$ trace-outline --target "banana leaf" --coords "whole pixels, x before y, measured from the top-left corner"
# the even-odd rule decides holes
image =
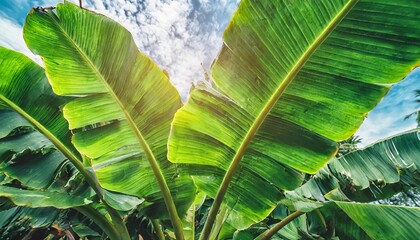
[[[29,218],[35,218],[31,214],[38,211],[34,208],[40,208],[40,212],[50,212],[52,217],[55,213],[60,213],[67,210],[54,210],[44,207],[65,208],[72,208],[77,207],[88,208],[87,204],[98,200],[93,197],[94,193],[79,170],[83,169],[80,157],[70,141],[71,134],[66,120],[62,116],[61,107],[69,98],[58,97],[53,92],[48,82],[43,69],[22,54],[0,47],[0,122],[1,126],[0,135],[0,189],[0,205],[3,210],[2,221],[9,226],[5,230],[14,228],[12,223],[18,219],[25,221]],[[31,233],[31,227],[37,227],[37,224],[17,225],[15,227],[21,226],[18,231],[1,232],[9,238],[14,234],[22,234]],[[54,218],[46,218],[43,223],[52,225]],[[3,212],[15,207],[16,211],[10,214]],[[132,203],[132,199],[128,198],[124,201]],[[127,204],[121,207],[128,208]],[[39,217],[43,220],[42,213]]]
[[[273,235],[271,239],[337,239],[373,239],[377,240],[386,239],[416,239],[420,232],[416,226],[416,221],[420,216],[420,208],[362,203],[336,201],[322,204],[320,211],[307,213],[296,218]],[[248,229],[234,232],[233,239],[260,239],[269,230],[276,225],[272,223],[266,224],[259,223]],[[315,225],[325,225],[317,229],[313,227]],[[317,218],[312,217],[317,215]]]
[[[24,28],[24,38],[29,48],[43,58],[49,80],[55,93],[64,96],[72,96],[76,98],[64,106],[63,112],[73,132],[72,142],[91,167],[104,189],[145,198],[146,214],[153,218],[163,217],[167,216],[163,202],[170,206],[169,190],[180,215],[184,215],[193,201],[195,189],[190,176],[183,173],[182,169],[167,160],[167,141],[170,129],[170,123],[176,110],[182,105],[179,95],[162,70],[146,56],[139,51],[130,33],[119,24],[104,16],[82,9],[66,1],[64,4],[58,4],[55,10],[38,8],[31,10],[27,17]]]
[[[231,209],[227,222],[238,229],[243,229],[265,218],[283,197],[283,190],[293,190],[302,184],[305,173],[314,174],[333,158],[338,149],[337,142],[348,138],[354,134],[368,113],[389,90],[390,85],[404,78],[420,61],[420,30],[417,25],[420,20],[420,6],[413,0],[393,1],[389,0],[275,1],[243,0],[223,35],[224,43],[210,70],[215,87],[200,84],[195,87],[185,105],[176,113],[169,142],[169,160],[175,163],[186,164],[198,187],[215,200],[216,206],[210,210],[209,219],[215,219],[220,203]],[[210,228],[214,221],[209,221]]]
[[[346,195],[340,197],[355,201],[364,202],[369,202],[386,198],[391,196],[406,189],[420,186],[420,176],[418,170],[420,166],[420,146],[419,129],[415,129],[380,141],[364,148],[334,159],[326,166],[316,174],[306,183],[294,191],[286,192],[287,198],[296,199],[303,198],[320,201],[326,201],[324,195],[336,189],[341,189],[340,194]]]
[[[9,179],[1,184],[29,190],[38,190],[65,193],[63,197],[72,192],[80,194],[80,198],[91,197],[90,189],[81,183],[83,179],[77,179],[77,170],[69,164],[67,158],[72,157],[77,160],[76,151],[70,141],[71,134],[60,110],[60,106],[69,99],[56,96],[49,85],[42,67],[38,65],[22,54],[0,47],[0,123],[2,127],[0,133],[0,172]],[[76,183],[72,186],[72,182]],[[28,202],[32,201],[28,198]]]

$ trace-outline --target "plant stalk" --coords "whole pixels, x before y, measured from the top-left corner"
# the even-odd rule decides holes
[[[152,219],[151,221],[155,232],[159,240],[165,240],[165,237],[163,232],[162,229],[161,225],[160,225],[158,220],[156,219]]]
[[[289,215],[278,223],[272,228],[266,231],[257,237],[255,240],[268,240],[281,229],[286,225],[298,217],[306,213],[299,211],[295,211],[295,212]]]
[[[106,219],[106,217],[101,214],[95,209],[88,205],[87,206],[75,207],[74,209],[78,211],[90,219],[94,221],[94,223],[98,225],[106,234],[110,239],[114,240],[125,239],[120,232],[113,223],[112,223]]]
[[[82,161],[75,155],[58,139],[47,129],[43,125],[33,118],[24,110],[4,96],[0,94],[0,100],[8,105],[27,120],[34,125],[36,129],[49,139],[54,145],[76,168],[84,177],[87,182],[90,186],[95,192],[106,207],[111,217],[114,224],[118,227],[121,232],[118,239],[129,239],[128,231],[125,226],[118,212],[114,209],[108,205],[104,199],[104,191],[99,185],[93,172],[91,172],[83,166]]]

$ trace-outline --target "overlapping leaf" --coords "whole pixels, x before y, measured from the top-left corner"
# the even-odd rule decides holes
[[[342,210],[373,239],[378,239],[376,240],[385,239],[395,240],[402,239],[416,239],[420,233],[416,219],[420,219],[420,208],[405,207],[399,206],[376,205],[368,204],[351,203],[341,202],[336,202],[337,206]]]
[[[103,16],[79,8],[71,3],[66,2],[58,5],[55,11],[34,8],[28,16],[24,28],[24,36],[29,48],[43,57],[48,77],[55,92],[60,95],[69,96],[80,96],[64,106],[64,114],[74,132],[73,143],[80,152],[89,159],[102,187],[115,191],[142,197],[152,203],[162,203],[162,194],[155,176],[159,177],[162,171],[177,205],[179,212],[184,213],[193,199],[194,188],[190,177],[183,175],[175,165],[167,161],[166,146],[171,121],[175,111],[182,105],[179,96],[163,71],[146,56],[139,52],[129,32],[117,23]],[[157,218],[166,212],[165,207],[161,206],[148,213]]]
[[[0,237],[4,239],[21,239],[30,232],[30,229],[35,228],[41,229],[39,228],[49,227],[56,219],[59,215],[59,210],[52,208],[35,208],[13,207],[13,208],[1,211],[0,214]]]
[[[59,107],[66,102],[66,98],[59,97],[54,94],[46,78],[43,68],[38,65],[22,54],[0,47],[0,105],[2,109],[9,109],[18,113],[24,117],[23,119],[17,119],[13,116],[2,116],[2,128],[0,136],[4,137],[10,133],[9,131],[21,126],[28,126],[26,122],[29,122],[37,128],[42,128],[42,133],[50,138],[62,143],[70,151],[75,151],[70,141],[70,133],[67,122],[63,117]]]
[[[321,201],[325,201],[324,195],[337,188],[341,189],[341,193],[345,194],[342,198],[347,198],[356,201],[374,201],[389,197],[407,187],[418,187],[420,179],[418,170],[420,165],[420,145],[419,130],[417,129],[378,142],[364,149],[358,150],[333,160],[306,183],[302,186],[295,190],[287,193],[291,198],[296,198],[303,197],[309,199]]]
[[[333,202],[325,203],[322,209],[318,213],[321,219],[314,219],[308,214],[298,217],[275,234],[271,239],[374,239],[378,240],[385,239],[416,239],[419,233],[419,231],[414,220],[420,218],[420,208],[356,203],[339,202]],[[260,239],[261,233],[272,228],[274,224],[269,225],[257,224],[254,227],[243,231],[235,232],[234,239]],[[311,226],[323,223],[325,228],[321,229],[316,229]]]
[[[15,179],[26,188],[45,190],[53,185],[63,187],[67,184],[68,177],[63,183],[58,183],[63,173],[67,165],[66,156],[55,149],[66,151],[67,155],[76,158],[74,154],[75,150],[70,142],[70,132],[66,121],[60,111],[60,107],[67,99],[55,95],[48,83],[43,69],[22,54],[0,47],[0,100],[1,106],[0,113],[0,123],[2,127],[0,133],[0,171],[11,179]]]
[[[2,230],[0,234],[4,237],[20,236],[30,231],[31,227],[37,228],[49,226],[54,221],[61,210],[56,210],[43,207],[68,208],[89,204],[91,201],[87,199],[94,194],[75,168],[57,148],[65,149],[72,157],[75,150],[70,141],[70,132],[66,121],[60,111],[60,107],[66,100],[55,95],[48,83],[43,69],[22,54],[0,47],[0,171],[2,178],[0,189],[0,203],[2,207],[1,218]]]
[[[0,173],[8,176],[1,183],[0,190],[1,226],[0,236],[4,238],[21,238],[34,232],[33,228],[38,228],[37,232],[43,232],[40,228],[47,228],[57,219],[58,215],[68,210],[58,210],[53,208],[71,208],[92,203],[88,198],[92,197],[93,192],[83,180],[79,173],[68,161],[64,155],[56,150],[53,145],[48,139],[33,128],[31,124],[16,112],[9,110],[0,110],[0,123],[1,127],[0,142]]]
[[[336,142],[350,137],[362,122],[365,116],[388,91],[387,85],[399,81],[415,66],[420,62],[420,31],[418,27],[420,8],[414,0],[393,1],[389,0],[277,1],[261,1],[243,0],[224,34],[224,44],[211,69],[213,80],[219,92],[199,85],[192,93],[187,103],[175,116],[169,147],[169,159],[174,162],[188,164],[199,188],[214,197],[224,177],[229,176],[234,172],[224,203],[232,209],[228,221],[238,228],[243,228],[264,218],[282,197],[281,189],[292,190],[302,183],[304,173],[315,173],[338,151]]]

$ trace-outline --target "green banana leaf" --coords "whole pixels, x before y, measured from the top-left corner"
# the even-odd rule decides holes
[[[372,239],[380,240],[383,239],[395,240],[402,239],[417,239],[420,233],[416,219],[420,219],[420,208],[400,206],[379,205],[371,204],[354,203],[344,202],[335,202],[336,205],[349,216],[351,220],[355,223]],[[360,237],[356,237],[356,239],[360,239]],[[340,219],[336,220],[340,222]]]
[[[227,221],[236,228],[242,229],[265,218],[283,197],[282,190],[292,190],[301,185],[305,173],[314,174],[326,164],[337,152],[337,141],[346,139],[353,135],[367,114],[388,91],[389,85],[403,79],[420,61],[420,8],[415,0],[393,1],[389,0],[275,1],[263,1],[243,0],[223,35],[224,44],[211,69],[212,77],[216,89],[200,84],[192,92],[186,104],[176,113],[169,143],[169,161],[187,164],[197,186],[211,197],[224,198],[223,204],[232,209]]]
[[[42,68],[30,60],[22,54],[0,47],[0,75],[2,106],[0,110],[0,157],[0,172],[6,175],[8,179],[0,184],[20,188],[64,193],[83,198],[91,198],[94,193],[76,168],[71,165],[64,154],[57,150],[57,145],[66,148],[70,152],[75,150],[69,140],[71,135],[66,121],[60,113],[60,106],[66,100],[55,95],[49,85]],[[110,205],[121,211],[129,211],[141,202],[135,197],[106,192],[107,199]],[[43,112],[51,117],[50,119],[43,115]],[[65,133],[64,137],[60,137],[60,132]],[[20,90],[24,96],[18,95]],[[38,126],[37,130],[34,126]]]
[[[59,215],[59,210],[52,208],[34,208],[14,207],[0,212],[0,237],[3,239],[21,239],[30,232],[31,229],[36,228],[42,228],[49,227],[56,219]]]
[[[405,133],[399,134],[373,144],[363,149],[355,151],[333,160],[303,185],[294,191],[286,192],[286,196],[291,199],[296,199],[303,198],[320,201],[326,201],[324,195],[336,189],[342,190],[334,194],[342,195],[340,198],[366,202],[384,199],[393,195],[405,189],[420,186],[420,176],[418,170],[420,166],[420,129],[416,129]]]
[[[325,203],[318,213],[313,212],[307,213],[295,219],[276,233],[271,239],[369,239],[373,239],[377,240],[386,239],[416,239],[420,231],[417,227],[415,219],[420,218],[420,208],[360,203],[338,201]],[[260,239],[262,233],[274,227],[275,224],[271,222],[265,223],[258,223],[248,229],[234,232],[233,239]],[[312,226],[324,224],[324,227],[316,229]],[[320,216],[314,220],[313,216]]]
[[[5,197],[9,199],[17,206],[23,206],[32,208],[45,207],[52,207],[62,209],[86,205],[93,202],[82,197],[72,196],[64,193],[54,192],[49,192],[37,190],[29,190],[19,189],[12,187],[4,186],[0,186],[0,197]]]
[[[3,209],[18,206],[17,210],[11,215],[2,212],[2,219],[4,223],[13,222],[17,219],[27,219],[30,214],[38,210],[31,210],[26,207],[34,208],[51,206],[55,208],[70,208],[88,204],[96,199],[90,199],[94,193],[74,164],[82,165],[75,149],[70,141],[71,134],[66,120],[62,117],[61,107],[69,98],[58,97],[53,92],[47,80],[43,69],[22,54],[0,47],[0,122],[1,126],[0,137],[0,170],[1,176],[0,205]],[[31,231],[31,226],[36,227],[36,224],[25,225],[17,231],[10,230],[13,224],[8,224],[9,232],[0,233],[9,238],[14,234],[24,234]],[[44,223],[52,224],[52,218],[47,218]],[[67,210],[49,210],[53,214]],[[71,157],[73,164],[68,163]]]
[[[2,123],[4,127],[0,131],[0,137],[5,137],[11,133],[9,131],[21,126],[28,126],[28,121],[31,127],[35,126],[40,132],[48,137],[54,143],[58,142],[71,152],[75,153],[76,151],[70,141],[71,134],[68,127],[68,124],[60,111],[60,107],[69,99],[56,96],[52,90],[45,75],[44,69],[22,54],[13,51],[0,46],[0,108],[13,110],[23,116],[23,119],[16,119],[13,115],[9,116],[2,116]]]
[[[68,2],[63,4],[58,4],[54,11],[47,9],[33,9],[27,17],[24,28],[24,38],[29,48],[35,53],[43,57],[47,75],[54,91],[62,96],[77,96],[74,100],[65,105],[63,113],[74,133],[72,141],[78,151],[89,160],[101,186],[106,189],[145,198],[145,206],[150,205],[146,213],[154,219],[166,215],[161,189],[163,180],[166,179],[179,213],[185,214],[193,200],[195,189],[190,176],[183,173],[181,169],[167,160],[167,141],[170,130],[170,124],[175,112],[182,105],[179,95],[162,70],[146,56],[139,52],[130,33],[119,24],[104,16],[80,8]]]
[[[68,193],[72,192],[83,193],[83,197],[90,197],[90,189],[81,183],[77,187],[72,186],[71,181],[78,182],[70,178],[77,175],[77,171],[68,162],[67,157],[58,151],[66,152],[68,156],[72,156],[77,160],[74,154],[75,150],[70,141],[71,134],[66,121],[60,111],[60,107],[67,99],[55,95],[48,83],[43,69],[28,58],[22,54],[0,47],[0,123],[2,127],[0,133],[0,172],[8,176],[9,180],[1,183],[7,185],[17,185],[10,181],[17,180],[19,188],[58,191]]]
[[[6,110],[0,110],[0,125],[3,126],[2,131],[7,134],[0,135],[0,172],[7,175],[10,178],[18,180],[24,186],[36,189],[45,189],[49,187],[54,180],[57,171],[66,161],[67,158],[53,148],[54,145],[43,135],[34,129],[29,122],[25,121],[25,119],[14,111]]]

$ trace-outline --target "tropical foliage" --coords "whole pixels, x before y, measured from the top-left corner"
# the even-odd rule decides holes
[[[416,116],[417,127],[420,127],[420,110],[419,110],[417,111],[416,111],[406,116],[405,115],[405,119],[407,119],[413,116]],[[415,92],[415,96],[416,98],[420,97],[420,90],[416,90]],[[420,103],[420,99],[416,99],[415,101],[416,103]]]
[[[194,86],[185,105],[163,70],[137,49],[130,32],[110,19],[67,2],[54,8],[35,8],[28,14],[24,28],[24,39],[31,50],[42,57],[45,69],[18,53],[0,47],[0,225],[2,238],[71,238],[75,236],[96,239],[195,239],[303,239],[415,239],[420,233],[415,221],[420,219],[420,208],[368,204],[419,187],[420,145],[419,130],[403,133],[363,149],[339,148],[353,135],[368,113],[388,92],[390,85],[404,78],[420,61],[420,8],[415,0],[392,1],[388,0],[278,1],[243,0],[223,35],[224,43],[211,68],[210,80]],[[357,137],[347,143],[357,142]]]

